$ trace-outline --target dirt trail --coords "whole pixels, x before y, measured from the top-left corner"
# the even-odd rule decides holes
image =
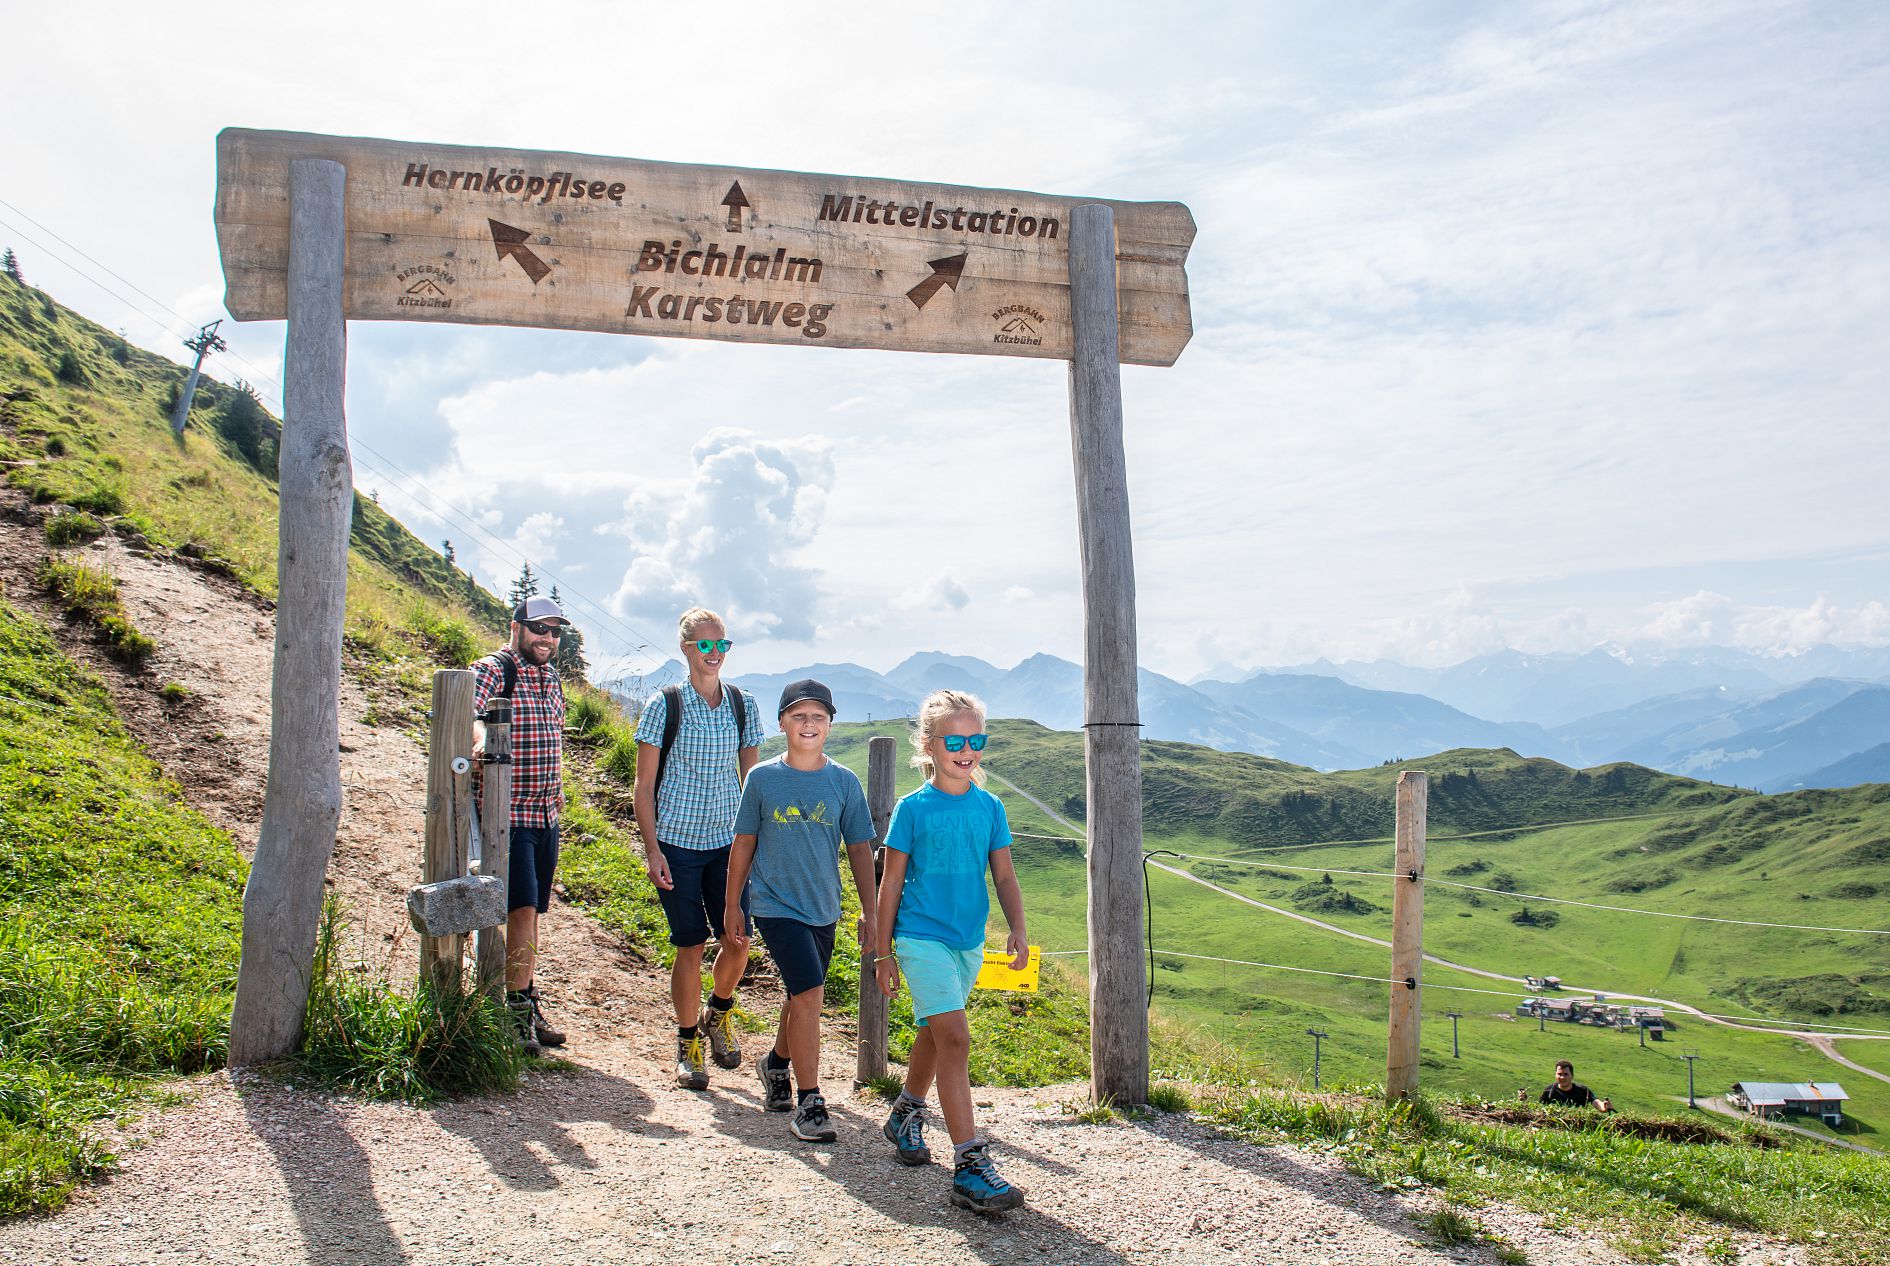
[[[533,1071],[516,1094],[421,1110],[325,1097],[250,1074],[217,1074],[184,1082],[184,1102],[127,1127],[119,1174],[84,1187],[62,1214],[0,1224],[0,1262],[533,1263],[752,1261],[827,1263],[1363,1263],[1493,1260],[1487,1248],[1424,1246],[1411,1219],[1431,1198],[1374,1190],[1325,1156],[1231,1142],[1180,1116],[1126,1125],[1080,1125],[1059,1105],[1079,1088],[979,1093],[1004,1171],[1032,1194],[1027,1210],[983,1220],[948,1207],[946,1168],[903,1169],[877,1134],[884,1106],[848,1094],[849,1053],[830,1049],[826,1077],[842,1138],[824,1149],[793,1141],[783,1116],[762,1113],[751,1068],[719,1074],[706,1095],[678,1090],[669,1079],[673,1042],[658,974],[576,909],[559,904],[546,921],[541,977],[555,1019],[571,1030],[570,1069]],[[123,674],[72,632],[62,642],[105,677],[128,724],[201,809],[249,850],[260,819],[267,750],[272,612],[230,581],[166,559],[139,557],[108,540],[85,553],[119,576],[132,618],[160,644],[146,674]],[[370,952],[402,965],[415,953],[401,902],[418,869],[424,764],[411,738],[367,723],[369,692],[353,677],[343,683],[341,756],[348,803],[330,876]],[[1540,1264],[1622,1261],[1591,1238],[1547,1231],[1529,1217],[1497,1207],[1478,1214]],[[44,538],[18,502],[0,505],[0,574],[10,599],[49,616],[29,575]],[[166,705],[157,688],[174,680],[191,691],[185,705]],[[751,991],[744,1002],[766,1014],[777,1000]],[[1785,1250],[1766,1246],[1753,1260],[1793,1260]]]

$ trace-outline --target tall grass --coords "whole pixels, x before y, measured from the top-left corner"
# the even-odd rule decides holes
[[[39,577],[41,584],[59,600],[68,617],[92,626],[108,654],[133,667],[139,667],[157,647],[155,641],[138,630],[123,607],[116,578],[108,572],[76,560],[47,556],[40,562]]]
[[[302,1072],[326,1084],[372,1098],[400,1100],[415,1104],[515,1088],[525,1056],[503,1003],[460,988],[440,991],[424,980],[409,991],[393,987],[384,976],[351,974],[338,959],[340,912],[337,903],[328,902],[320,925],[302,1043],[293,1060]]]

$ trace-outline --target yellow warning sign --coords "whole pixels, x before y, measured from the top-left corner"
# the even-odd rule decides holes
[[[1003,951],[985,951],[983,965],[974,983],[974,988],[999,991],[1037,992],[1039,987],[1040,963],[1040,946],[1029,946],[1027,964],[1022,970],[1012,968],[1013,955]]]

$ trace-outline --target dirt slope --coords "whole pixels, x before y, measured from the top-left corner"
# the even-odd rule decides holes
[[[1424,1247],[1409,1216],[1424,1199],[1376,1192],[1322,1156],[1229,1142],[1180,1117],[1114,1127],[1079,1125],[1058,1105],[1081,1089],[980,1093],[1004,1172],[1032,1193],[1026,1211],[986,1221],[946,1206],[947,1169],[905,1170],[877,1134],[883,1106],[848,1095],[850,1052],[830,1049],[825,1078],[841,1129],[840,1143],[822,1149],[793,1141],[783,1116],[762,1113],[751,1068],[719,1074],[707,1095],[674,1088],[664,980],[574,908],[558,905],[546,921],[541,977],[555,1019],[570,1028],[572,1071],[535,1071],[516,1095],[422,1110],[326,1098],[254,1076],[219,1074],[187,1082],[184,1102],[128,1128],[121,1173],[84,1189],[61,1215],[0,1225],[0,1262],[651,1263],[694,1260],[832,1263],[1361,1263],[1492,1260],[1486,1249]],[[106,678],[129,725],[206,814],[253,849],[266,773],[272,612],[226,579],[105,541],[87,554],[119,575],[130,614],[160,645],[146,674],[125,675],[73,635],[64,644]],[[331,875],[369,953],[402,965],[415,953],[401,902],[418,874],[425,763],[410,738],[364,722],[371,700],[357,680],[343,682],[341,758],[347,805]],[[0,576],[11,599],[47,615],[29,576],[44,540],[27,507],[0,503]],[[1541,1264],[1621,1261],[1587,1239],[1547,1232],[1525,1216],[1499,1209],[1480,1214]],[[189,701],[169,706],[156,692],[168,680],[187,686]],[[766,1012],[779,1000],[751,991],[747,1005]]]

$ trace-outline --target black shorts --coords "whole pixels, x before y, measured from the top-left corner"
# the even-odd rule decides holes
[[[555,823],[545,827],[511,826],[509,835],[508,911],[531,907],[542,913],[548,910],[559,849],[559,826]]]
[[[706,944],[712,928],[718,940],[723,936],[730,847],[708,850],[683,849],[659,842],[659,847],[670,868],[672,889],[658,889],[657,894],[670,928],[670,942],[679,949]],[[744,888],[739,907],[746,913],[749,907],[748,891]]]
[[[754,916],[752,919],[780,973],[785,991],[790,998],[824,985],[834,948],[836,924],[810,925],[794,919]]]

